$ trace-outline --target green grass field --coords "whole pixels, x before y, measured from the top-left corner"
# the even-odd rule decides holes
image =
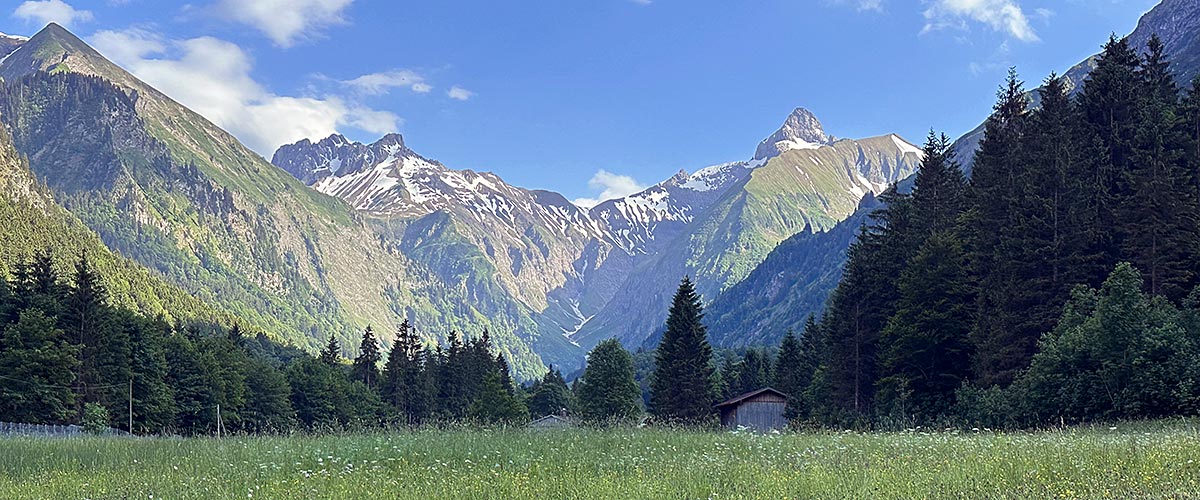
[[[532,432],[528,431],[431,431],[345,436],[211,439],[27,438],[0,439],[0,498],[494,498],[498,499],[651,498],[1200,498],[1200,433],[1194,420],[1038,433],[941,432],[780,434],[764,435],[647,430]]]

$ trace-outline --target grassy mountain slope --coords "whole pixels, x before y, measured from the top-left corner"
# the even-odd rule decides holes
[[[103,277],[114,305],[139,311],[148,316],[162,316],[169,321],[210,321],[232,323],[232,316],[220,312],[183,290],[167,283],[155,274],[130,260],[111,252],[97,235],[69,212],[57,204],[49,190],[35,179],[24,160],[15,149],[8,132],[0,130],[0,192],[4,193],[0,200],[0,249],[0,274],[10,275],[12,265],[42,250],[49,250],[59,268],[61,274],[69,276],[72,265],[84,252]]]

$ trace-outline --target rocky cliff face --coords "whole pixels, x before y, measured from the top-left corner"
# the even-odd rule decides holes
[[[767,160],[793,149],[817,149],[832,142],[832,138],[825,133],[822,125],[813,113],[803,108],[796,108],[778,131],[762,141],[757,148],[754,160]]]

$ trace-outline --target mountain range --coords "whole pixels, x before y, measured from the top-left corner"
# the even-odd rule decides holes
[[[305,140],[279,148],[271,162],[319,192],[338,197],[359,212],[387,246],[434,270],[462,260],[443,250],[436,253],[414,252],[413,231],[438,222],[444,230],[438,238],[462,243],[455,251],[479,260],[510,299],[532,311],[540,333],[533,349],[560,364],[571,365],[571,357],[607,338],[617,337],[628,345],[642,345],[665,319],[667,301],[681,276],[691,275],[708,297],[742,279],[779,241],[799,232],[825,231],[851,212],[864,195],[880,193],[889,184],[914,172],[922,152],[895,134],[861,140],[831,139],[811,112],[802,108],[793,111],[780,129],[760,144],[753,159],[707,167],[690,174],[684,171],[644,191],[587,208],[576,206],[557,193],[522,189],[508,184],[495,174],[453,169],[410,150],[399,135],[388,135],[369,146],[335,135],[316,142]],[[577,352],[558,357],[553,337],[563,337]]]
[[[395,133],[367,145],[338,135],[282,146],[268,162],[213,123],[123,70],[61,26],[51,24],[29,39],[0,34],[0,120],[8,131],[0,148],[5,208],[23,223],[9,226],[0,247],[4,267],[43,247],[67,261],[81,251],[98,256],[114,290],[114,299],[151,315],[239,323],[301,348],[316,349],[332,335],[351,347],[364,327],[373,326],[388,343],[395,324],[410,319],[427,343],[443,342],[452,330],[474,337],[487,331],[521,378],[539,377],[551,363],[569,370],[579,367],[588,348],[613,337],[631,348],[654,346],[678,280],[689,275],[709,305],[709,331],[715,344],[734,347],[771,343],[821,309],[840,276],[847,249],[885,188],[912,175],[923,151],[894,133],[860,139],[834,138],[811,111],[799,107],[745,159],[679,173],[641,192],[583,208],[557,193],[513,186],[494,173],[450,167],[419,153]],[[1185,0],[1166,0],[1145,16],[1131,37],[1135,44],[1158,32],[1184,79],[1199,73],[1198,5]],[[980,134],[976,130],[956,142],[960,157],[968,161]],[[1091,68],[1089,59],[1066,74],[1077,85]]]

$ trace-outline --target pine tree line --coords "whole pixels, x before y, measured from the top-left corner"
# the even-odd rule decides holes
[[[238,326],[229,329],[207,324],[180,325],[147,318],[109,304],[108,291],[85,255],[81,255],[71,276],[60,276],[48,252],[41,252],[27,261],[16,262],[12,279],[0,279],[0,421],[41,424],[77,424],[128,429],[137,434],[172,434],[259,433],[389,426],[441,425],[445,423],[514,424],[565,410],[591,422],[608,423],[632,420],[642,413],[631,355],[614,341],[601,343],[590,355],[585,373],[573,388],[568,388],[561,372],[552,368],[541,381],[524,388],[513,383],[506,358],[494,353],[488,333],[469,341],[452,332],[446,345],[426,346],[408,320],[398,326],[393,346],[384,358],[382,345],[373,328],[365,328],[355,358],[347,363],[337,339],[331,336],[325,348],[315,357],[296,349],[280,346],[261,334],[249,336]]]

